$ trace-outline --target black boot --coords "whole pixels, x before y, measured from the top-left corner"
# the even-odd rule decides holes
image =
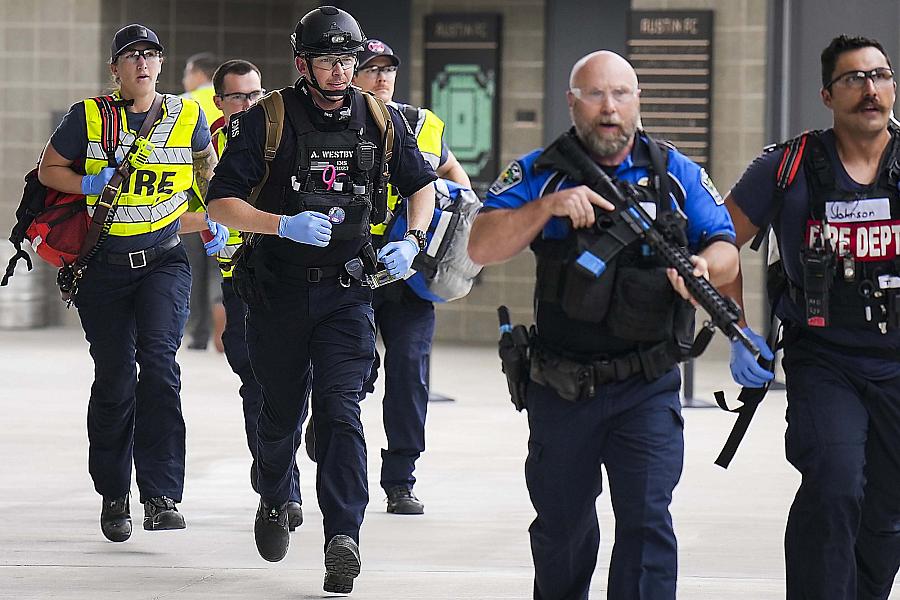
[[[149,498],[144,504],[144,513],[143,528],[148,531],[184,529],[186,525],[183,515],[177,510],[175,501],[165,496]]]
[[[298,527],[303,524],[303,516],[301,504],[299,502],[289,501],[286,506],[286,511],[288,515],[288,519],[289,531],[293,532]]]
[[[347,535],[336,535],[330,540],[325,553],[325,560],[326,572],[324,580],[323,589],[327,592],[347,594],[351,592],[353,587],[353,579],[359,575],[361,568],[360,554],[357,543]]]
[[[123,542],[129,539],[132,532],[132,521],[130,513],[130,509],[129,496],[127,495],[117,498],[108,498],[104,496],[102,502],[102,507],[100,519],[101,529],[105,537],[112,542]]]
[[[411,488],[406,486],[396,486],[387,489],[387,512],[397,514],[424,514],[424,505],[413,493]]]
[[[289,546],[288,503],[280,505],[270,504],[262,498],[255,519],[254,531],[257,549],[261,557],[270,562],[277,562],[283,559],[287,552]]]

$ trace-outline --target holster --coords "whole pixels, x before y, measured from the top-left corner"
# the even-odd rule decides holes
[[[516,325],[510,333],[505,333],[500,337],[499,350],[502,370],[506,377],[511,401],[518,412],[525,407],[528,383],[530,379],[529,335],[524,325]]]

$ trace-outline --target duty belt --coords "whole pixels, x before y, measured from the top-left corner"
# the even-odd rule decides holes
[[[181,241],[177,233],[157,245],[146,249],[125,253],[104,252],[98,255],[98,260],[112,265],[129,266],[133,269],[145,267],[157,259],[170,250],[179,245]]]
[[[598,386],[610,383],[623,381],[642,373],[649,382],[665,374],[679,362],[673,355],[668,342],[662,342],[649,348],[606,359],[596,359],[586,362],[569,359],[545,348],[533,346],[531,350],[531,379],[538,383],[552,388],[564,399],[574,402],[592,397]]]
[[[342,286],[350,278],[347,273],[346,269],[342,266],[333,265],[320,267],[312,267],[297,265],[293,265],[289,263],[277,263],[272,266],[273,271],[292,280],[308,284],[331,283],[342,282]],[[362,285],[357,280],[357,285]],[[343,287],[349,287],[348,284]]]

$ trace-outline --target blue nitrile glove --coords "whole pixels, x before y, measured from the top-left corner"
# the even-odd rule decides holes
[[[732,341],[731,346],[731,353],[730,368],[734,381],[743,387],[754,388],[762,388],[765,383],[774,379],[774,372],[765,369],[758,364],[756,359],[740,341]],[[773,354],[763,337],[757,334],[749,327],[744,327],[743,331],[757,346],[760,350],[760,356],[765,360],[773,360]]]
[[[293,216],[281,215],[277,234],[281,237],[290,239],[296,242],[322,247],[327,246],[331,238],[332,224],[326,215],[315,211],[305,211]]]
[[[408,272],[414,259],[419,252],[419,248],[417,244],[408,238],[402,240],[388,243],[380,250],[377,257],[380,262],[384,263],[387,270],[394,277],[402,277]]]
[[[115,172],[115,168],[111,167],[105,167],[97,174],[83,176],[81,183],[81,190],[84,195],[97,195],[101,194],[105,186],[110,180]]]
[[[208,256],[213,256],[226,246],[229,235],[229,229],[225,226],[211,220],[207,213],[206,220],[209,231],[213,235],[213,239],[205,243],[204,247]]]

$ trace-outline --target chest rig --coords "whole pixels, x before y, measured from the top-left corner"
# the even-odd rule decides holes
[[[290,112],[296,135],[296,153],[288,185],[284,188],[283,211],[289,216],[305,211],[315,211],[327,215],[332,224],[332,238],[336,240],[350,240],[367,237],[371,223],[383,218],[385,207],[384,193],[377,193],[380,171],[383,167],[382,153],[378,146],[364,137],[366,124],[367,104],[361,93],[354,91],[352,95],[350,118],[346,128],[338,131],[319,131],[310,120],[305,108]]]
[[[592,227],[570,231],[563,240],[537,238],[531,245],[537,259],[536,308],[542,303],[556,304],[568,319],[583,322],[575,326],[588,326],[601,345],[608,343],[612,347],[648,348],[652,346],[663,347],[672,366],[692,347],[693,309],[675,293],[666,275],[666,264],[639,239],[623,244],[630,234],[616,214],[595,208],[596,223]],[[686,220],[680,212],[673,210],[670,193],[672,189],[667,172],[667,148],[648,138],[646,143],[638,137],[635,143],[646,144],[651,164],[647,180],[635,185],[616,180],[617,185],[629,188],[626,192],[639,195],[643,206],[655,205],[656,220],[676,233],[681,245],[687,247]],[[565,178],[559,173],[554,173],[542,191],[542,196],[557,191]],[[603,257],[600,270],[587,257]]]
[[[808,201],[808,218],[804,228],[804,242],[800,254],[802,282],[795,282],[785,277],[786,286],[791,298],[805,312],[806,326],[813,327],[859,328],[884,332],[900,327],[900,162],[900,146],[896,132],[892,131],[892,137],[879,166],[877,179],[865,189],[856,191],[845,190],[838,186],[832,163],[818,134],[808,133],[802,164],[809,188]]]

